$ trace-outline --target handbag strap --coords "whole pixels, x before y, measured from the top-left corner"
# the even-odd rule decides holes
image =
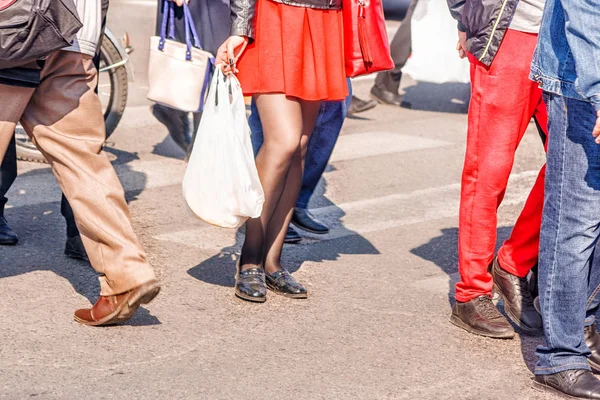
[[[163,0],[163,16],[161,24],[160,38],[159,45],[159,50],[162,51],[164,50],[165,40],[167,37],[167,28],[169,29],[168,36],[169,39],[175,39],[175,18],[174,3],[169,0]]]
[[[202,49],[202,48],[199,36],[196,29],[196,26],[193,19],[192,14],[187,3],[184,2],[183,7],[184,13],[184,17],[187,19],[188,23],[188,29],[192,35],[194,47]]]

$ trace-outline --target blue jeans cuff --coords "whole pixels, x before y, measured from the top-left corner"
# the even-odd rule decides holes
[[[535,368],[534,375],[549,375],[569,370],[591,370],[586,357],[582,356],[570,356],[566,357],[554,358],[551,360],[540,358]]]

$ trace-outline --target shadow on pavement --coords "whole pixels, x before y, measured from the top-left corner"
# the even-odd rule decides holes
[[[470,96],[470,84],[456,83],[448,83],[440,84],[424,82],[417,82],[416,84],[405,88],[405,94],[404,99],[406,103],[410,103],[413,110],[438,112],[465,114],[468,112],[468,108]]]
[[[450,315],[450,310],[454,303],[454,299],[455,285],[459,279],[458,268],[458,257],[457,253],[458,241],[458,228],[447,228],[442,230],[442,235],[432,239],[427,243],[421,246],[411,250],[411,253],[433,263],[442,269],[449,277],[448,298],[449,305],[448,316]],[[541,334],[533,336],[526,334],[513,324],[516,332],[520,337],[522,358],[529,370],[533,372],[537,359],[535,353],[535,348],[539,345],[544,344],[544,338]],[[497,248],[511,235],[512,227],[503,226],[497,229]],[[503,302],[500,298],[498,308],[506,318],[510,321],[504,312],[504,307]]]
[[[451,308],[454,303],[454,287],[459,278],[458,273],[458,256],[457,252],[458,246],[458,228],[446,228],[441,230],[441,236],[434,237],[427,243],[411,250],[411,253],[433,263],[439,267],[449,276],[448,300]],[[497,240],[498,246],[508,238],[512,230],[512,227],[500,227],[497,231]]]
[[[89,300],[90,304],[95,304],[100,291],[98,275],[88,262],[70,259],[63,254],[66,236],[64,219],[60,213],[60,199],[42,198],[45,202],[7,209],[6,213],[13,227],[20,237],[20,243],[13,247],[2,247],[2,256],[0,260],[0,279],[12,277],[40,271],[49,271],[65,279],[72,285],[76,292]],[[146,186],[147,178],[144,173],[133,171],[127,164],[139,158],[136,154],[122,151],[111,148],[104,149],[118,158],[112,162],[118,167],[119,175],[127,175],[127,182],[135,182],[134,188],[129,187],[124,181],[127,202],[134,201]],[[162,323],[141,306],[135,317],[123,325],[139,326],[156,325]],[[45,175],[50,179],[55,180],[48,176],[49,169],[36,170],[20,175],[17,179],[13,188],[18,190],[19,179],[34,178],[45,180]],[[15,190],[11,190],[8,195],[10,205],[10,197],[14,196]]]
[[[346,214],[337,207],[325,221],[332,230],[330,234],[320,236],[307,233],[299,229],[295,229],[303,236],[303,241],[298,244],[284,246],[282,261],[283,266],[292,273],[300,269],[304,262],[336,261],[343,254],[355,255],[362,254],[376,255],[380,253],[368,240],[356,233],[343,227],[340,219]],[[206,283],[223,286],[233,287],[235,283],[235,269],[244,239],[243,227],[236,234],[236,243],[232,246],[224,248],[216,255],[188,270],[189,275]],[[325,184],[323,180],[311,200],[312,205],[316,203],[321,207],[333,204],[323,196]]]

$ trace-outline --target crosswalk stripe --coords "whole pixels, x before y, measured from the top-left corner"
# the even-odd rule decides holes
[[[367,132],[341,136],[335,148],[331,158],[332,162],[342,161],[381,155],[399,153],[451,145],[452,143],[420,137],[408,135],[403,135],[392,132]]]
[[[406,152],[450,145],[450,143],[436,140],[388,132],[369,132],[360,134],[342,135],[339,139],[331,161],[335,162],[358,159],[380,155]],[[116,164],[115,168],[124,188],[129,192],[133,192],[148,189],[180,185],[187,164],[180,160],[168,158],[158,158],[145,161],[135,160],[126,164]],[[7,196],[9,200],[9,207],[21,207],[55,201],[59,199],[61,194],[55,179],[51,175],[51,171],[47,168],[39,169],[22,174],[16,181]]]
[[[307,237],[324,241],[365,234],[447,218],[454,218],[458,216],[460,184],[456,183],[444,186],[425,189],[407,193],[401,193],[375,198],[328,206],[310,211],[332,229],[328,235],[314,235],[303,233]],[[213,252],[235,245],[236,239],[234,231],[204,225],[198,228],[156,235],[155,239],[162,241],[174,242]],[[503,202],[504,206],[523,204],[539,172],[531,170],[511,175],[510,180],[511,185]],[[202,237],[207,238],[207,230],[210,230],[211,242],[198,240]]]

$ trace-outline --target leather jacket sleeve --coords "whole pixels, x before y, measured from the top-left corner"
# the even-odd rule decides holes
[[[452,16],[458,23],[458,28],[461,32],[465,32],[467,30],[462,21],[463,11],[465,7],[465,3],[470,0],[447,0],[448,5],[450,12]]]
[[[231,22],[231,30],[229,34],[239,36],[247,36],[251,41],[254,37],[256,6],[256,0],[230,0]]]

